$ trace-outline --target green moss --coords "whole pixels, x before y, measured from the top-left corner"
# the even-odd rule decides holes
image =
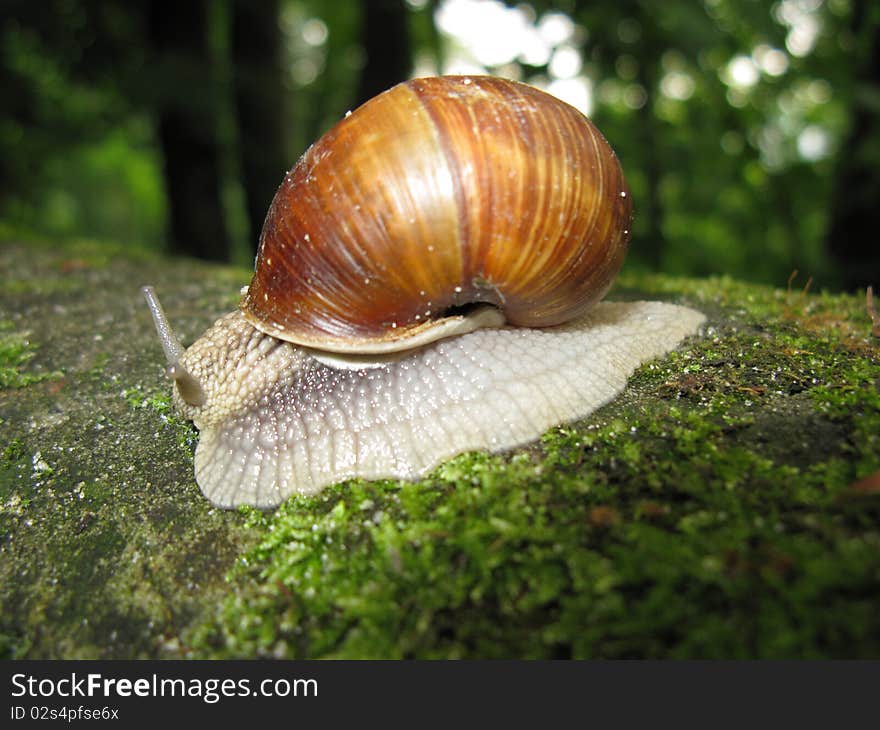
[[[3,463],[13,463],[23,457],[25,452],[25,448],[23,442],[18,439],[14,439],[6,445],[3,451],[2,460]]]
[[[61,372],[46,372],[38,373],[28,372],[24,369],[36,352],[36,346],[29,341],[27,333],[12,332],[13,327],[12,323],[0,320],[0,388],[19,388],[46,380],[63,377]]]
[[[19,490],[15,490],[13,486],[17,482],[20,475],[29,467],[27,450],[23,440],[14,437],[5,447],[0,458],[0,500],[6,500],[14,495],[14,501],[18,502],[29,499],[27,494],[21,494]],[[8,505],[0,505],[0,529],[7,527],[3,519],[7,512]]]
[[[143,390],[138,387],[134,387],[123,390],[123,396],[132,409],[149,408],[161,414],[170,413],[172,407],[170,395],[166,394],[147,396]]]

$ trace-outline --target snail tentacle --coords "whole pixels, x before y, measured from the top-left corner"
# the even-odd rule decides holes
[[[188,405],[197,406],[204,405],[206,399],[204,391],[199,382],[180,362],[185,350],[170,323],[152,286],[144,286],[141,290],[146,300],[168,364],[166,375],[176,383],[181,396]]]
[[[167,376],[176,383],[179,392],[184,401],[191,406],[203,406],[206,402],[206,396],[202,387],[198,379],[194,376],[179,362],[168,364],[166,371]]]

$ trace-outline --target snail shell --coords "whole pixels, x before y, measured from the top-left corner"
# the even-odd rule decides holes
[[[545,327],[574,319],[605,294],[622,263],[629,238],[632,207],[619,162],[607,142],[591,122],[571,106],[531,86],[494,77],[436,77],[404,82],[368,101],[315,142],[285,178],[272,203],[263,228],[254,277],[240,305],[246,319],[262,332],[292,342],[329,351],[369,353],[405,350],[471,328],[457,316],[444,316],[464,304],[487,303],[498,308],[509,325]]]
[[[571,106],[526,85],[489,77],[443,77],[413,80],[390,89],[354,111],[316,142],[286,176],[272,203],[263,228],[254,277],[242,296],[240,309],[222,317],[186,351],[175,336],[151,287],[144,289],[168,362],[176,406],[201,432],[195,456],[196,480],[214,505],[273,507],[294,493],[309,494],[345,478],[419,478],[446,458],[468,450],[501,451],[535,439],[550,426],[583,417],[618,394],[637,365],[667,352],[700,327],[704,315],[688,308],[655,302],[599,303],[623,262],[633,210],[617,158],[595,127]]]

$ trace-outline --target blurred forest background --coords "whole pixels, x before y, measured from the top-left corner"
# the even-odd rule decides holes
[[[850,289],[880,282],[880,135],[880,4],[867,0],[568,0],[509,3],[491,0],[0,0],[0,238],[28,235],[106,239],[211,259],[249,263],[273,192],[303,150],[351,108],[403,78],[441,73],[489,73],[530,82],[559,96],[591,116],[620,156],[637,205],[634,236],[629,265],[691,275],[722,274],[783,286],[795,268],[824,287]]]

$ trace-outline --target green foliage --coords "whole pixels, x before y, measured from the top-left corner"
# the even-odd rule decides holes
[[[829,198],[842,169],[834,159],[846,135],[852,108],[873,105],[876,86],[855,82],[858,60],[867,56],[875,15],[864,19],[868,32],[856,37],[849,25],[850,3],[830,0],[811,12],[819,32],[810,51],[797,55],[786,48],[790,28],[781,3],[758,3],[747,0],[598,3],[532,0],[533,20],[564,11],[580,28],[571,41],[583,58],[595,101],[593,116],[622,159],[636,202],[631,266],[689,275],[722,274],[781,285],[793,269],[808,272],[819,285],[836,286],[841,280],[823,248],[831,214]],[[231,120],[230,85],[234,68],[229,45],[229,3],[214,3],[208,21],[214,65],[199,78],[191,68],[159,68],[150,54],[148,3],[56,1],[41,9],[21,0],[12,3],[0,31],[0,77],[11,103],[0,112],[0,218],[54,236],[83,235],[162,246],[168,210],[154,117],[161,99],[194,104],[193,87],[212,89],[226,100],[205,124],[204,136],[217,135],[222,147],[221,181],[224,219],[243,261],[249,248],[239,158],[259,154],[260,140],[238,138]],[[359,4],[289,0],[281,3],[282,66],[287,94],[278,100],[278,113],[285,118],[287,158],[277,161],[279,176],[314,139],[350,109],[362,62]],[[426,2],[409,7],[416,60],[447,60],[455,44],[439,35],[431,13],[443,3]],[[783,53],[787,64],[781,72],[760,70],[754,83],[739,86],[730,80],[729,65],[736,57],[753,64],[767,51]],[[538,80],[550,77],[549,67],[515,62],[489,71]],[[827,143],[813,158],[797,147],[805,130],[819,134]],[[867,135],[848,160],[861,159],[870,171],[877,145]],[[685,83],[686,93],[670,93],[670,78]]]
[[[159,245],[163,231],[165,211],[159,161],[156,156],[151,122],[137,106],[143,77],[133,72],[143,59],[143,40],[136,31],[143,8],[132,3],[51,2],[38,7],[25,2],[11,2],[0,27],[0,77],[8,102],[0,116],[0,216],[13,223],[52,236],[91,236]]]
[[[787,54],[788,70],[777,77],[762,71],[753,86],[739,88],[728,79],[728,65],[736,56],[751,64],[759,48],[786,49],[786,27],[779,20],[778,5],[720,0],[699,7],[689,2],[618,4],[613,8],[575,3],[574,16],[590,31],[591,59],[599,66],[598,75],[621,87],[624,91],[596,109],[596,119],[620,155],[637,200],[632,259],[666,271],[694,275],[726,273],[742,278],[781,285],[792,270],[808,271],[822,285],[833,285],[836,277],[823,249],[833,171],[827,160],[805,161],[797,151],[797,136],[811,123],[838,141],[846,130],[846,97],[826,91],[843,76],[839,56],[829,46],[847,34],[839,4],[826,5],[816,18],[822,29],[815,53],[802,58]],[[693,91],[683,100],[664,93],[664,82],[675,75],[689,80]],[[638,86],[646,92],[644,105],[628,109],[624,90]],[[658,210],[646,215],[645,203],[656,185]],[[622,58],[629,70],[621,76]]]
[[[135,123],[116,129],[101,141],[74,147],[69,154],[52,158],[46,163],[38,189],[27,199],[13,195],[6,200],[1,213],[8,219],[41,235],[66,238],[78,237],[87,231],[90,236],[107,240],[127,240],[155,248],[160,247],[164,231],[165,200],[158,162],[154,151],[150,149],[151,133],[143,119]]]

